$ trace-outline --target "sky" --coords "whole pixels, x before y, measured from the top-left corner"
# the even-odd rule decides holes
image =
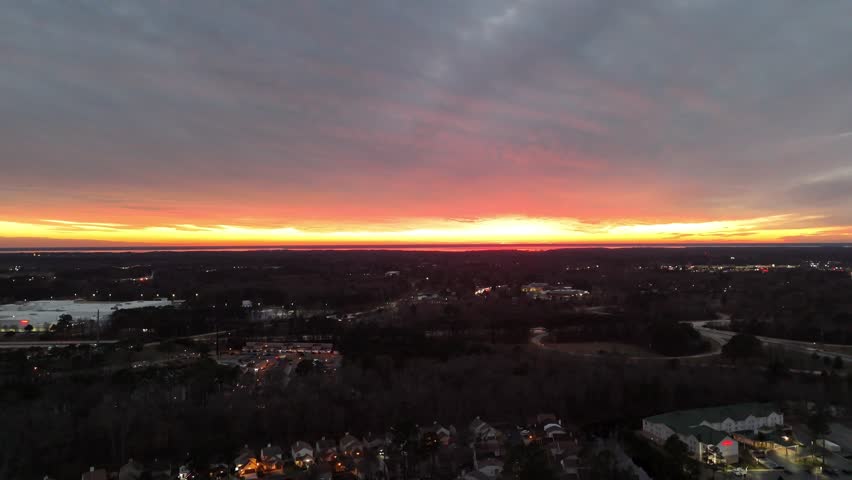
[[[852,242],[852,2],[781,0],[501,0],[357,1],[82,0],[75,2],[8,0],[0,12],[0,247],[121,244],[218,245],[492,243]]]

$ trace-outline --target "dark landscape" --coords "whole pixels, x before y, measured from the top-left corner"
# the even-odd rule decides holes
[[[715,247],[690,248],[572,249],[532,252],[504,250],[468,252],[306,251],[0,254],[0,298],[5,310],[48,298],[79,304],[111,304],[160,299],[164,305],[100,311],[95,318],[77,318],[57,310],[47,322],[3,320],[2,350],[3,478],[73,477],[92,466],[118,472],[131,458],[142,465],[163,464],[205,477],[213,464],[231,466],[246,445],[259,452],[267,443],[288,448],[300,440],[312,445],[324,438],[384,436],[383,451],[331,469],[371,478],[452,478],[473,468],[471,447],[502,462],[542,450],[541,478],[558,478],[562,470],[536,418],[548,415],[561,424],[575,446],[579,471],[608,468],[595,446],[602,439],[621,439],[635,463],[655,472],[654,478],[684,478],[678,464],[662,465],[633,438],[643,418],[663,412],[720,405],[757,402],[776,404],[790,419],[807,425],[814,406],[830,409],[841,423],[852,404],[852,378],[846,374],[852,347],[852,250],[844,247]],[[500,434],[499,446],[477,445],[467,426],[476,418],[486,419]],[[298,469],[286,456],[268,471],[295,478],[314,478],[321,468]],[[454,428],[451,443],[431,446],[422,428],[436,423]],[[512,447],[518,427],[542,440]],[[754,335],[805,342],[810,346],[761,343]],[[724,346],[704,329],[735,334]]]

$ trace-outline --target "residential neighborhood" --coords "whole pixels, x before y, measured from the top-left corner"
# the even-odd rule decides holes
[[[156,461],[147,464],[131,459],[116,472],[94,467],[81,475],[83,480],[102,480],[178,479],[253,480],[261,477],[271,479],[357,479],[368,480],[432,478],[438,471],[455,470],[454,478],[461,480],[492,480],[514,478],[511,473],[511,452],[513,448],[536,448],[546,454],[541,457],[544,467],[554,469],[560,479],[579,479],[578,456],[586,443],[586,437],[579,432],[569,432],[559,427],[558,423],[517,426],[503,423],[499,429],[478,417],[471,421],[467,429],[458,430],[453,426],[446,427],[436,421],[429,425],[417,427],[411,436],[402,435],[393,429],[379,434],[371,433],[361,436],[346,432],[340,438],[322,437],[313,441],[297,440],[288,449],[270,442],[256,450],[247,444],[234,456],[230,464],[201,465],[190,460],[185,464],[171,464],[165,467]],[[553,415],[542,415],[538,418],[551,419]]]

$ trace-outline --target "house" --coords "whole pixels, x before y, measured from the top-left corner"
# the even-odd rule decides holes
[[[581,298],[590,294],[588,291],[569,287],[558,287],[545,291],[543,295],[540,296],[541,299],[563,301]]]
[[[558,285],[552,286],[546,283],[537,282],[523,285],[520,290],[530,298],[548,300],[564,300],[578,298],[589,295],[588,291]]]
[[[235,467],[240,467],[248,464],[250,460],[257,460],[256,455],[253,450],[248,447],[246,444],[240,452],[238,456],[234,459],[233,463]]]
[[[362,444],[365,448],[374,451],[376,451],[384,448],[391,444],[391,438],[389,434],[378,434],[368,433],[364,438]]]
[[[361,441],[356,437],[347,433],[342,437],[339,443],[339,450],[341,454],[352,457],[359,458],[363,455],[364,447]]]
[[[369,433],[363,440],[362,444],[365,450],[368,450],[374,453],[379,459],[383,461],[387,459],[389,448],[392,444],[392,438],[390,434],[375,435],[371,433]]]
[[[105,469],[95,469],[95,467],[90,467],[89,471],[82,474],[81,480],[107,480],[108,476]]]
[[[544,434],[547,438],[552,440],[560,438],[566,435],[566,432],[562,425],[558,423],[549,423],[544,426],[543,430]]]
[[[419,436],[421,440],[428,434],[434,434],[441,445],[446,446],[450,443],[451,439],[455,432],[453,427],[447,428],[441,425],[436,420],[432,425],[424,427],[420,427],[419,432]]]
[[[144,468],[142,464],[136,462],[131,458],[127,463],[120,468],[118,476],[118,480],[139,480],[142,476],[144,472]]]
[[[252,457],[242,457],[239,459],[243,462],[235,465],[235,471],[237,476],[242,479],[249,479],[249,480],[258,478],[258,472],[260,469],[260,465],[256,457],[250,456]]]
[[[186,465],[179,466],[177,480],[187,480],[191,478],[195,478],[198,472],[194,472],[190,466]]]
[[[727,463],[737,463],[739,442],[735,437],[735,432],[749,432],[754,435],[762,429],[782,427],[784,420],[783,413],[770,404],[748,403],[717,407],[672,412],[643,419],[643,434],[658,444],[663,444],[673,435],[677,435],[687,446],[691,454],[700,461],[707,459],[719,457]]]
[[[327,439],[323,437],[316,442],[316,447],[315,451],[316,459],[328,462],[335,460],[338,452],[337,447],[337,443],[331,439]]]
[[[565,428],[559,423],[547,423],[542,429],[541,433],[542,439],[546,449],[553,457],[558,457],[566,453],[565,447],[572,447],[576,445],[576,441],[572,442],[569,439]]]
[[[480,417],[476,417],[471,423],[469,429],[471,434],[471,438],[476,442],[487,442],[496,439],[498,432],[492,426],[480,419]]]
[[[298,441],[291,446],[291,454],[295,464],[301,468],[306,468],[315,462],[315,455],[314,450],[308,442]]]
[[[261,449],[260,456],[261,465],[264,471],[270,471],[279,469],[283,467],[283,461],[284,451],[278,446],[274,446],[270,443],[265,447]]]
[[[501,461],[493,458],[489,458],[484,460],[477,462],[479,464],[475,465],[477,471],[485,475],[490,479],[494,479],[500,476],[502,472],[505,464]]]
[[[483,473],[475,469],[473,472],[466,473],[462,476],[462,480],[494,480]]]

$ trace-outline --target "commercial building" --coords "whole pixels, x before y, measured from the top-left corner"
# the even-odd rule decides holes
[[[748,432],[754,434],[762,430],[781,428],[784,423],[783,413],[771,404],[750,403],[673,412],[649,417],[643,420],[643,433],[657,443],[663,444],[673,435],[677,435],[687,446],[690,452],[700,461],[714,462],[716,457],[730,464],[739,462],[737,432]]]
[[[590,294],[588,291],[559,285],[553,286],[547,283],[532,283],[521,286],[521,291],[531,298],[545,300],[550,300],[563,301],[581,298]]]

